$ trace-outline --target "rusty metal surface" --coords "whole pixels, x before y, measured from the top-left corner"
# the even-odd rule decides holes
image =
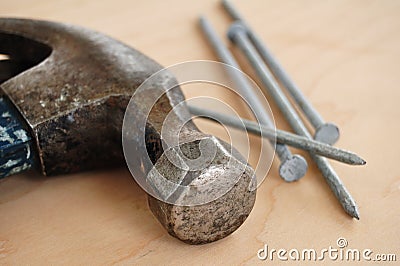
[[[67,173],[114,165],[122,165],[124,161],[121,143],[121,134],[123,117],[130,98],[139,85],[151,75],[163,67],[137,51],[107,36],[79,27],[43,21],[2,18],[0,22],[0,53],[10,55],[8,64],[0,64],[5,73],[2,77],[1,93],[11,100],[25,119],[34,138],[41,164],[42,172],[47,175]],[[135,174],[151,179],[151,173],[158,169],[168,179],[180,184],[193,185],[203,182],[215,183],[210,193],[214,194],[223,188],[228,190],[223,196],[201,205],[193,206],[181,206],[160,201],[149,196],[150,208],[170,234],[188,243],[197,244],[215,241],[228,235],[238,228],[249,214],[255,202],[254,172],[237,152],[231,150],[229,145],[212,136],[200,132],[190,120],[180,132],[182,143],[165,151],[161,144],[161,131],[166,115],[178,104],[185,100],[179,86],[167,91],[169,82],[176,83],[172,75],[167,75],[153,85],[158,89],[165,92],[153,107],[148,117],[141,109],[144,101],[135,102],[136,119],[147,119],[145,129],[132,128],[135,134],[145,133],[145,147],[140,143],[132,142],[138,152],[131,159],[136,167]],[[172,153],[173,158],[184,160],[176,151],[187,148],[186,157],[193,158],[192,152],[198,149],[200,140],[207,140],[216,147],[219,156],[215,157],[211,164],[200,171],[186,172],[183,179],[177,179],[178,168],[168,163],[165,153]],[[185,107],[173,112],[173,124],[177,126],[190,119],[190,114]],[[208,190],[190,190],[175,193],[178,202],[181,197],[207,197]],[[152,163],[141,167],[142,158],[148,155]],[[227,189],[227,184],[231,184],[234,176],[236,182]],[[167,188],[157,187],[161,193]],[[166,134],[178,134],[171,131]]]
[[[41,63],[12,78],[1,84],[1,89],[17,107],[30,126],[36,140],[44,174],[49,175],[79,171],[99,167],[120,164],[124,161],[121,149],[120,132],[125,108],[134,90],[149,76],[161,68],[157,63],[135,50],[104,35],[79,27],[42,21],[11,19],[0,19],[0,52],[10,55],[11,59],[36,62],[42,59]],[[43,58],[48,53],[50,48],[50,56]]]

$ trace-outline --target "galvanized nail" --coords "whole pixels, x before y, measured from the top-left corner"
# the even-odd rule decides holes
[[[247,31],[244,25],[240,22],[235,22],[229,29],[228,36],[233,43],[236,44],[245,55],[257,73],[264,85],[264,89],[270,94],[286,119],[297,134],[302,135],[310,139],[313,138],[312,137],[289,101],[281,90],[277,82],[257,52],[247,35]],[[359,216],[356,203],[326,159],[310,151],[310,155],[317,165],[324,177],[330,188],[338,199],[345,211],[352,217],[359,219]]]
[[[339,129],[334,123],[326,122],[305,96],[300,89],[291,78],[276,58],[256,34],[248,25],[231,2],[227,0],[223,0],[222,3],[225,9],[234,20],[242,22],[246,29],[247,34],[259,54],[275,76],[283,85],[303,112],[315,130],[314,139],[330,144],[336,143],[340,135]]]
[[[292,154],[286,145],[280,144],[276,144],[275,148],[280,160],[279,175],[280,173],[281,178],[288,182],[296,181],[305,175],[308,167],[306,160],[301,156]],[[262,124],[271,128],[274,126],[269,115],[264,108],[260,100],[254,92],[252,87],[242,75],[238,75],[236,71],[229,71],[233,79],[240,91],[239,92],[248,102],[253,108],[256,115]],[[207,39],[215,51],[221,61],[240,70],[240,68],[233,56],[220,39],[210,23],[205,17],[201,17],[199,21],[202,29]],[[275,143],[271,143],[272,147]]]
[[[307,151],[310,151],[322,156],[352,165],[364,165],[366,162],[355,153],[332,146],[331,145],[301,136],[285,131],[279,129],[275,130],[264,125],[261,125],[255,122],[242,118],[224,114],[210,110],[191,105],[189,105],[188,108],[192,115],[193,115],[219,122],[224,125],[229,126],[258,135],[271,140],[275,140],[279,143],[284,144]]]

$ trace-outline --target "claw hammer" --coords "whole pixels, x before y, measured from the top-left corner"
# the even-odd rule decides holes
[[[64,174],[103,167],[122,165],[124,161],[121,142],[121,133],[123,117],[130,98],[142,82],[163,67],[136,50],[107,36],[81,27],[39,20],[0,18],[0,54],[8,55],[8,60],[0,60],[0,136],[2,175],[13,174],[36,166],[45,176]],[[188,121],[181,132],[184,142],[177,147],[168,147],[168,154],[180,160],[195,157],[199,150],[199,141],[207,141],[216,147],[218,156],[205,168],[192,172],[184,172],[184,181],[188,186],[197,182],[217,181],[215,190],[227,183],[235,171],[229,161],[244,167],[236,183],[222,196],[205,204],[190,206],[175,205],[149,195],[148,200],[151,211],[170,235],[190,244],[200,244],[215,241],[229,235],[241,225],[250,213],[254,204],[256,191],[249,188],[254,179],[254,172],[240,155],[226,143],[213,136],[201,132],[190,119],[190,114],[186,108],[173,108],[185,99],[179,86],[167,91],[167,85],[175,80],[172,74],[154,85],[157,89],[166,91],[153,107],[146,121],[144,148],[132,138],[132,146],[138,147],[136,156],[132,159],[137,166],[137,175],[147,176],[155,170],[174,182],[177,166],[169,162],[162,144],[161,125],[167,114],[172,112],[176,122]],[[142,156],[150,156],[152,164],[143,166]],[[141,103],[137,103],[138,117],[142,119],[140,109]]]

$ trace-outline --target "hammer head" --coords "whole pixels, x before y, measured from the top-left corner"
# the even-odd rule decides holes
[[[43,21],[2,18],[0,22],[0,54],[6,54],[11,58],[7,61],[1,61],[0,92],[13,103],[27,124],[35,143],[41,171],[46,175],[61,174],[108,166],[120,165],[124,162],[121,141],[122,123],[126,108],[132,95],[142,82],[154,73],[162,69],[160,65],[139,52],[111,38],[93,31],[74,26]],[[154,214],[170,234],[186,242],[195,244],[211,242],[227,236],[241,225],[252,209],[255,198],[254,172],[240,155],[227,144],[214,137],[200,132],[190,120],[190,115],[185,108],[174,109],[184,98],[179,86],[169,90],[167,84],[175,81],[173,77],[167,75],[162,81],[155,84],[156,89],[164,92],[149,113],[142,111],[144,101],[133,102],[135,113],[130,135],[125,136],[129,142],[125,151],[133,151],[127,164],[136,166],[132,172],[136,178],[143,178],[157,194],[149,195],[149,205]],[[185,124],[179,135],[184,139],[176,146],[163,147],[161,130],[166,116],[172,112],[176,124]],[[186,165],[201,154],[201,142],[214,147],[215,155],[203,168],[194,170],[179,167],[173,162],[180,161]],[[164,179],[179,186],[172,190],[159,181]],[[136,121],[145,121],[145,128],[135,128]],[[137,135],[144,135],[144,142],[138,141]],[[151,163],[143,163],[143,157],[149,157]],[[204,186],[198,184],[213,184]],[[159,195],[169,195],[164,198]]]

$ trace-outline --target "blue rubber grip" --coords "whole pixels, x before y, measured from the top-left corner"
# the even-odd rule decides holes
[[[35,166],[36,162],[36,153],[33,145],[34,143],[25,121],[23,119],[14,105],[5,97],[0,97],[0,178],[19,173],[27,170]]]

